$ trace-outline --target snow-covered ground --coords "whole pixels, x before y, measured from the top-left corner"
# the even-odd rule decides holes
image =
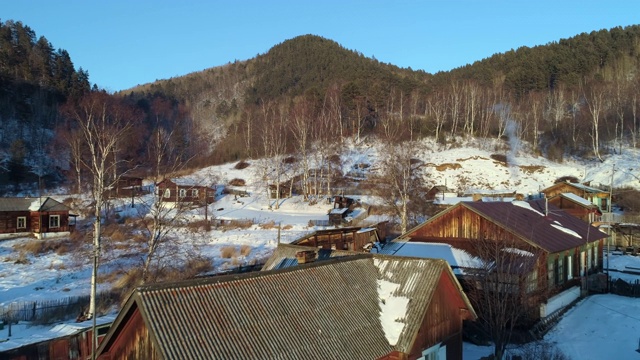
[[[250,228],[240,229],[219,228],[210,230],[185,228],[176,229],[176,236],[184,247],[192,246],[212,263],[214,270],[221,271],[232,267],[264,261],[272,252],[278,241],[278,224],[281,228],[279,241],[288,243],[318,228],[310,226],[310,220],[326,219],[332,205],[321,199],[313,206],[298,196],[281,200],[278,205],[268,199],[256,163],[249,160],[250,167],[240,170],[234,168],[235,163],[202,169],[189,176],[226,185],[233,179],[244,179],[249,197],[221,196],[206,210],[207,217],[222,220],[252,220]],[[640,187],[640,170],[637,166],[640,150],[628,149],[623,154],[605,158],[605,162],[569,160],[559,164],[534,155],[524,148],[509,154],[509,165],[491,159],[493,154],[506,154],[510,150],[500,143],[485,143],[480,149],[476,146],[443,147],[426,140],[414,157],[423,161],[422,174],[427,184],[436,185],[444,184],[460,192],[470,188],[508,189],[522,193],[536,192],[553,184],[554,180],[563,176],[574,176],[583,181],[608,185],[611,180],[611,171],[615,163],[614,186]],[[30,237],[0,241],[0,306],[18,302],[55,299],[89,294],[91,264],[89,256],[81,256],[73,252],[50,252],[37,255],[21,254],[14,247],[32,240]],[[342,172],[357,177],[381,170],[378,164],[379,148],[373,144],[347,147],[342,156]],[[100,272],[104,279],[99,289],[108,289],[116,279],[108,279],[107,274],[123,267],[139,264],[140,254],[128,254],[126,246],[113,246],[104,257]],[[22,324],[13,328],[13,337],[7,341],[7,330],[0,330],[0,351],[45,338],[51,334],[50,329],[25,328]],[[637,312],[633,299],[613,297],[616,302],[611,308],[634,317],[629,308]],[[630,256],[611,255],[611,269],[639,266]],[[120,218],[133,218],[138,212],[129,207],[129,199],[115,204]],[[597,323],[603,330],[596,330],[592,337],[602,338],[600,332],[612,334],[617,323],[601,318]],[[465,358],[475,359],[474,351],[489,353],[491,349],[465,346]],[[368,195],[356,195],[364,206],[378,204],[380,200]],[[202,208],[191,211],[186,218],[190,221],[203,219],[206,213]],[[238,249],[237,254],[230,258],[223,258],[222,250],[230,247]],[[577,306],[566,318],[579,311],[586,304],[595,303],[589,299]],[[56,190],[55,199],[62,200],[75,195],[65,195]],[[621,339],[620,345],[631,340],[631,336],[640,336],[637,332],[628,331],[629,339]],[[597,303],[606,303],[608,296],[598,297]],[[630,279],[627,274],[611,272],[624,279]],[[385,220],[384,216],[377,215],[371,222]],[[561,334],[553,340],[562,342]],[[608,313],[601,307],[599,314]],[[82,209],[74,209],[78,213],[83,214]]]

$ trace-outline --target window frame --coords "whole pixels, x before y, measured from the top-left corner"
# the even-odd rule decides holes
[[[61,226],[60,215],[49,215],[49,228],[53,229],[56,228],[60,228]]]
[[[26,229],[27,227],[27,217],[25,216],[18,216],[16,220],[16,228],[19,229]],[[21,227],[21,223],[22,221],[22,225]]]

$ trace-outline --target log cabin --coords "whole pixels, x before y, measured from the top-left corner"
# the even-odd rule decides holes
[[[213,203],[215,200],[216,190],[211,187],[199,185],[193,181],[188,179],[164,179],[156,185],[156,194],[163,203],[168,206],[202,206]]]
[[[68,235],[75,225],[75,216],[69,213],[70,209],[65,205],[49,197],[36,198],[0,198],[0,238],[5,237],[10,237],[18,235],[34,235],[39,239],[51,237]]]
[[[446,262],[441,260],[392,257],[368,254],[357,255],[307,263],[283,269],[143,286],[136,289],[130,296],[98,349],[98,359],[227,359],[250,358],[277,359],[403,359],[433,358],[455,360],[462,358],[462,321],[476,318],[475,313]]]

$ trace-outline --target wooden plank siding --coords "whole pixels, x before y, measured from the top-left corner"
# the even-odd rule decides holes
[[[422,351],[438,344],[447,346],[447,360],[453,360],[462,359],[462,329],[463,321],[466,317],[465,314],[461,314],[462,310],[465,306],[459,295],[459,291],[447,274],[442,273],[437,286],[427,310],[424,320],[418,332],[417,337],[408,359],[419,359],[422,355]]]
[[[357,228],[343,228],[339,229],[318,231],[308,236],[293,242],[292,244],[302,246],[307,246],[317,248],[340,250],[362,251],[364,246],[370,242],[378,241],[375,229],[371,229],[370,231],[361,232],[361,228]]]
[[[30,211],[17,211],[15,212],[3,211],[0,214],[0,233],[11,233],[30,232],[31,227]],[[17,227],[18,217],[25,217],[26,223],[24,228],[18,229]]]
[[[129,318],[120,331],[115,339],[111,339],[111,343],[105,347],[109,350],[98,357],[99,360],[117,360],[121,359],[134,360],[159,360],[164,358],[157,352],[152,341],[147,327],[137,306],[133,311]]]
[[[498,225],[463,207],[457,207],[433,220],[430,226],[420,227],[407,234],[411,241],[445,243],[474,254],[473,240],[489,239],[498,241],[511,242],[520,242],[526,244],[530,251],[533,247],[528,244],[522,239]]]

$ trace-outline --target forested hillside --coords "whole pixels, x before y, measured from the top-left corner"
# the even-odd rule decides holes
[[[23,178],[43,173],[34,164],[35,159],[57,160],[38,167],[80,184],[82,151],[71,146],[77,138],[77,121],[91,112],[85,105],[101,101],[107,122],[125,121],[131,136],[124,136],[117,146],[118,171],[133,169],[141,173],[158,172],[158,163],[179,157],[181,163],[192,167],[264,156],[283,156],[290,153],[306,154],[312,150],[321,154],[326,164],[336,160],[343,139],[350,138],[358,142],[371,136],[393,144],[432,136],[442,143],[452,144],[462,137],[517,138],[527,140],[539,154],[560,162],[567,154],[601,159],[607,152],[621,151],[623,145],[637,146],[639,133],[638,114],[640,95],[640,26],[594,31],[532,48],[524,47],[490,57],[451,71],[432,74],[382,63],[330,40],[312,35],[299,36],[276,45],[267,52],[245,61],[234,61],[222,66],[141,86],[114,94],[89,89],[88,72],[80,69],[76,72],[65,50],[54,51],[50,43],[19,22],[7,21],[1,25],[0,52],[0,123],[2,134],[1,176],[6,180]],[[36,130],[49,135],[36,136]]]
[[[61,175],[54,168],[66,166],[55,161],[58,157],[52,154],[52,146],[55,132],[59,124],[58,108],[69,98],[77,98],[90,91],[88,72],[81,69],[75,70],[68,52],[62,49],[55,50],[52,44],[43,36],[37,37],[34,31],[22,23],[9,20],[4,23],[0,21],[0,184],[16,184],[36,181],[38,176],[53,180]]]

